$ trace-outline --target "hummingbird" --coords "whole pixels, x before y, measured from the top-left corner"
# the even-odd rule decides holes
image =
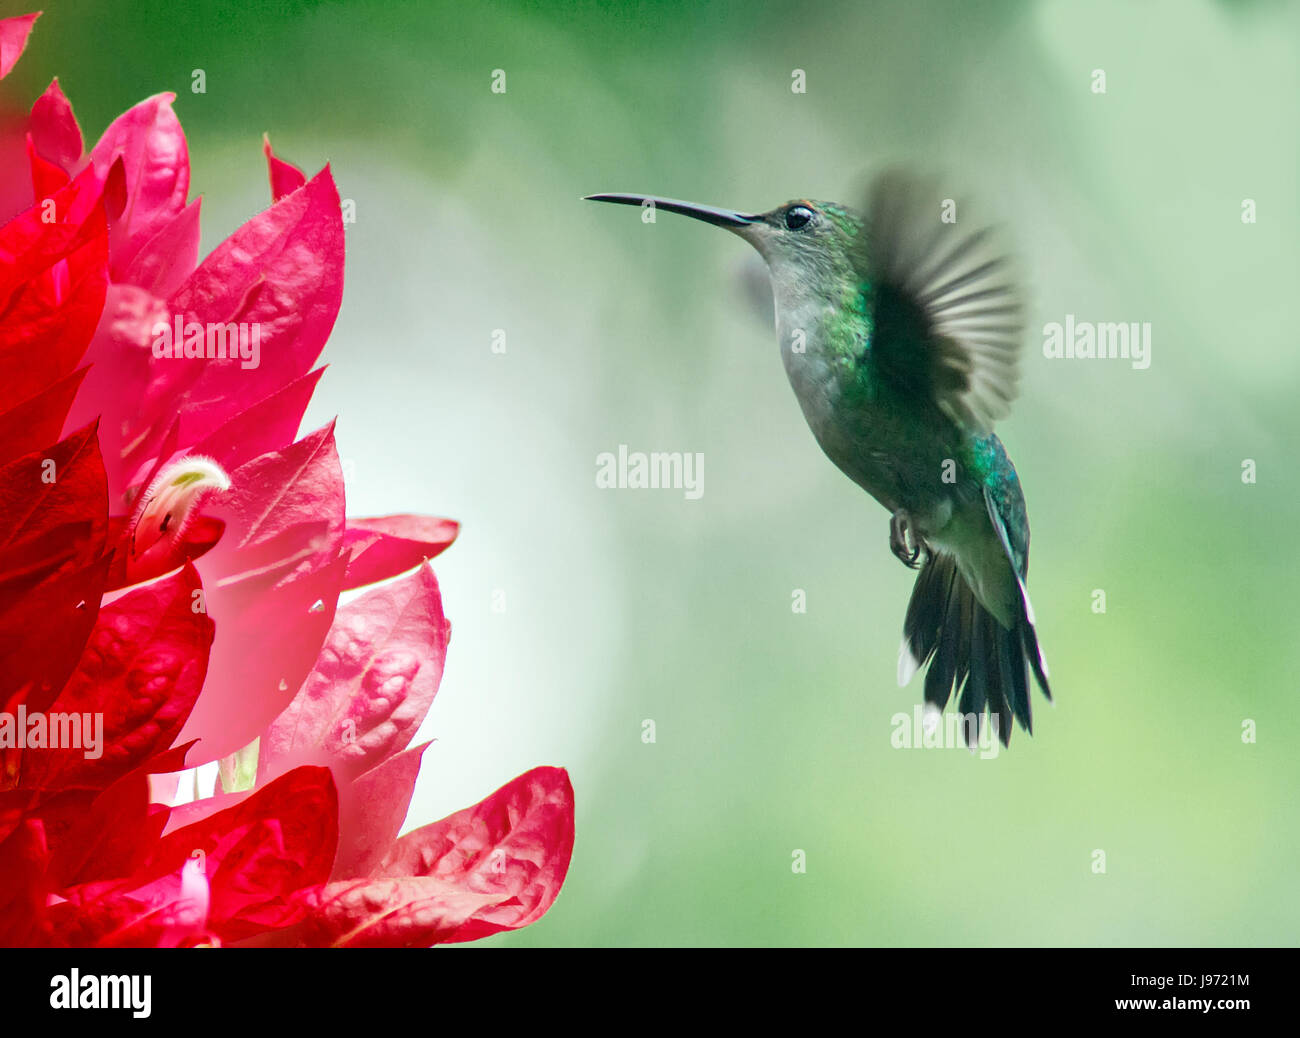
[[[1051,692],[1026,586],[1030,531],[1019,477],[992,425],[1007,415],[1016,393],[1023,310],[1022,293],[1009,255],[988,226],[969,231],[955,219],[955,203],[941,198],[935,181],[893,169],[873,180],[862,208],[808,199],[795,200],[756,215],[650,195],[602,192],[586,199],[679,214],[731,231],[754,247],[767,263],[774,297],[776,330],[786,374],[814,438],[835,466],[888,510],[890,551],[908,567],[919,571],[905,616],[896,678],[904,687],[923,666],[926,709],[942,712],[956,690],[965,739],[973,748],[987,722],[1006,746],[1015,722],[1031,733],[1030,672],[1050,702]]]

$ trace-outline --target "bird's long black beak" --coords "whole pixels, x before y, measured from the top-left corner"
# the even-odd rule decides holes
[[[742,214],[736,211],[654,196],[622,193],[604,193],[585,196],[584,200],[588,200],[638,206],[650,203],[658,210],[681,214],[717,226],[734,229],[749,226],[757,220],[758,216]]]

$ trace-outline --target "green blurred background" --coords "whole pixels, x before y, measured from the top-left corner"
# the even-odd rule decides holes
[[[329,161],[358,218],[348,229],[347,292],[308,425],[337,415],[352,515],[421,510],[462,519],[463,537],[436,565],[454,630],[444,683],[422,734],[432,739],[407,825],[422,824],[474,801],[535,763],[566,764],[578,793],[577,845],[565,891],[545,920],[493,944],[1229,944],[1295,944],[1300,927],[1297,725],[1297,342],[1300,18],[1295,4],[1269,2],[1033,3],[238,3],[51,3],[7,92],[28,103],[57,73],[91,142],[115,114],[151,92],[175,90],[204,207],[205,252],[268,202],[260,135],[310,173]],[[893,750],[891,717],[920,699],[893,681],[898,639],[912,577],[887,551],[887,515],[821,456],[784,378],[766,302],[756,303],[746,245],[692,221],[580,203],[592,191],[653,192],[754,211],[796,196],[851,199],[864,172],[900,161],[943,171],[1008,226],[1028,272],[1033,300],[1020,399],[1000,431],[1023,479],[1034,534],[1030,586],[1059,704],[1036,699],[1036,731],[991,761],[957,750]],[[1082,320],[1152,323],[1152,366],[1044,359],[1041,326],[1070,312]],[[595,488],[595,456],[624,442],[632,449],[704,452],[705,495]],[[807,94],[791,92],[792,69],[806,70]],[[1258,483],[1242,483],[1243,459],[1257,462]],[[792,590],[807,592],[807,614],[792,613]],[[1258,223],[1241,222],[1245,198],[1256,200]],[[491,352],[493,329],[506,330],[506,354]],[[191,93],[192,70],[205,70],[206,94]],[[493,69],[506,71],[506,93],[491,92]]]

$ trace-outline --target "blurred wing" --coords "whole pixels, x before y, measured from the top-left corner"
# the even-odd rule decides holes
[[[855,265],[869,287],[874,322],[871,353],[879,378],[903,392],[928,396],[959,425],[986,434],[996,420],[1006,416],[1016,392],[1023,309],[1020,292],[1008,254],[997,246],[991,228],[970,230],[960,210],[954,223],[942,221],[944,198],[936,183],[893,170],[880,176],[873,183]]]

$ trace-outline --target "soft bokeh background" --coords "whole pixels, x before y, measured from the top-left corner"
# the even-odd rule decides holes
[[[330,161],[344,197],[355,200],[344,301],[310,426],[337,415],[353,515],[422,510],[462,519],[463,538],[435,564],[455,632],[409,826],[448,814],[536,763],[567,764],[578,795],[578,842],[565,892],[545,920],[496,944],[1295,944],[1300,928],[1297,720],[1297,382],[1299,23],[1296,4],[1265,2],[1037,3],[245,3],[83,0],[49,5],[8,93],[28,103],[57,73],[92,141],[115,114],[149,93],[175,89],[204,206],[205,251],[268,202],[260,134],[310,173]],[[593,190],[645,191],[758,210],[795,196],[849,198],[863,173],[898,160],[942,170],[1008,225],[1030,274],[1033,302],[1020,401],[1000,431],[1023,477],[1034,533],[1030,585],[1059,703],[1036,702],[1036,733],[990,761],[956,750],[893,750],[890,719],[921,694],[894,684],[897,643],[912,576],[887,551],[887,515],[820,455],[786,382],[765,308],[747,290],[745,245],[690,221],[579,202]],[[1152,366],[1044,359],[1040,327],[1069,313],[1083,320],[1152,323]],[[595,456],[618,447],[705,453],[705,495],[596,489]],[[807,94],[791,93],[794,68],[806,70]],[[791,612],[794,588],[807,591],[807,614]],[[506,94],[490,92],[493,69],[506,70]],[[207,94],[190,92],[194,68],[205,70]],[[506,330],[507,353],[491,352],[492,330]],[[1258,723],[1258,743],[1242,743],[1243,720]],[[1256,200],[1258,223],[1241,222],[1245,198]],[[1245,458],[1258,465],[1257,484],[1242,483]]]

